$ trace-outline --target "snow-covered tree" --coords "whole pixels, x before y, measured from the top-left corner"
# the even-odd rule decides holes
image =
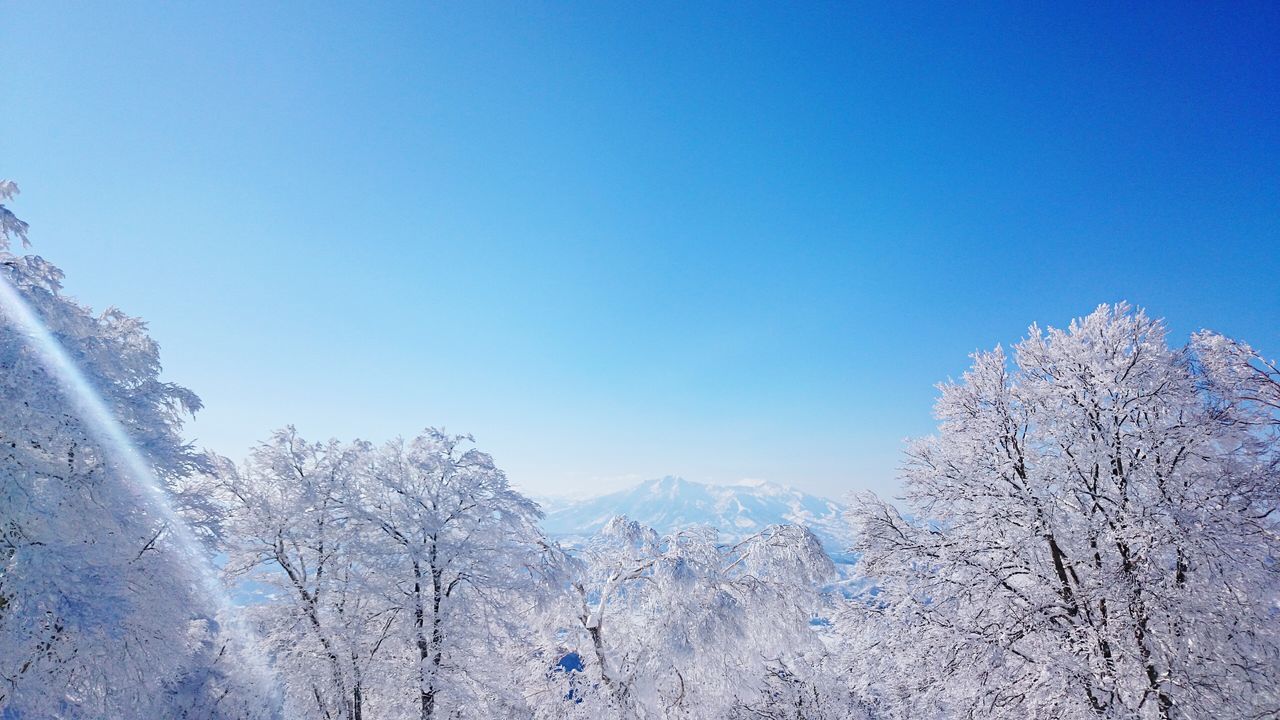
[[[370,451],[366,443],[307,443],[289,426],[255,449],[242,469],[223,462],[212,487],[224,505],[225,546],[229,557],[224,571],[234,581],[272,589],[264,598],[255,598],[248,609],[260,620],[280,674],[292,717],[316,716],[344,720],[358,720],[366,715],[369,676],[398,608],[383,603],[366,585],[359,523],[352,520],[348,506],[351,489]]]
[[[0,715],[33,718],[177,716],[173,702],[202,693],[218,693],[238,677],[239,669],[221,673],[216,682],[200,664],[205,647],[227,652],[226,637],[207,637],[209,628],[220,628],[219,603],[204,595],[199,568],[209,559],[192,546],[179,518],[170,511],[164,489],[202,467],[203,457],[179,436],[183,419],[201,406],[193,392],[161,380],[158,349],[142,322],[113,308],[96,315],[61,293],[62,271],[38,256],[12,254],[10,243],[27,241],[25,224],[0,205],[0,431]],[[11,182],[0,182],[0,200],[10,199],[18,191]],[[236,716],[232,702],[221,717]]]
[[[858,509],[860,570],[877,582],[877,591],[852,604],[844,624],[849,665],[866,699],[891,717],[1074,718],[1254,718],[1280,715],[1280,536],[1276,535],[1280,494],[1275,435],[1274,370],[1245,346],[1205,332],[1185,348],[1169,348],[1163,324],[1123,304],[1103,307],[1064,330],[1032,328],[1010,361],[1000,349],[978,354],[960,382],[940,385],[939,434],[912,445],[904,477],[911,519],[876,498],[864,497]]]
[[[784,668],[803,664],[805,653],[821,653],[821,647],[809,624],[819,606],[817,591],[834,569],[812,533],[798,526],[773,526],[734,545],[720,546],[714,528],[692,528],[665,536],[624,517],[614,518],[581,554],[581,568],[573,586],[580,605],[577,620],[578,649],[595,691],[585,699],[592,714],[624,718],[717,718],[762,700],[770,677]]]
[[[249,605],[260,622],[285,689],[291,718],[529,718],[531,697],[555,691],[544,608],[569,586],[561,577],[565,557],[539,532],[537,506],[510,488],[502,471],[467,438],[431,429],[409,442],[397,440],[377,448],[363,442],[309,443],[288,427],[257,448],[242,468],[224,463],[213,482],[222,514],[228,579],[243,590],[260,588]]]
[[[767,664],[761,691],[731,708],[727,716],[731,720],[872,720],[868,708],[843,676],[838,654],[831,653],[825,648],[772,659]]]
[[[351,506],[380,539],[367,558],[383,595],[400,609],[391,628],[398,641],[411,649],[405,686],[414,690],[403,699],[417,708],[417,718],[529,716],[520,683],[513,681],[511,658],[524,651],[522,638],[536,624],[531,620],[546,593],[553,592],[556,568],[537,523],[541,516],[536,504],[513,490],[490,456],[473,447],[471,438],[429,429],[409,442],[396,440],[376,450],[365,470],[358,500]]]

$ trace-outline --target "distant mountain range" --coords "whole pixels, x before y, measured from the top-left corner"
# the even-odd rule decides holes
[[[615,515],[624,515],[663,532],[696,525],[708,525],[719,529],[723,542],[734,542],[773,524],[797,524],[806,526],[820,539],[828,553],[837,558],[845,556],[853,540],[852,530],[844,518],[845,506],[831,500],[807,494],[785,485],[763,481],[726,485],[710,485],[668,476],[613,493],[582,500],[571,500],[552,498],[540,500],[546,513],[543,523],[544,531],[554,538],[571,540],[595,534]]]

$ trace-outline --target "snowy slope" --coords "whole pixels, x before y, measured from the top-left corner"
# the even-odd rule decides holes
[[[557,500],[545,504],[544,530],[555,538],[573,538],[594,534],[615,515],[624,515],[664,532],[694,525],[709,525],[717,528],[726,542],[745,537],[771,524],[785,523],[805,525],[818,536],[830,554],[842,554],[852,542],[852,532],[843,518],[844,506],[833,501],[807,494],[784,485],[768,482],[753,482],[734,485],[707,485],[671,476],[642,483],[629,489],[584,500],[572,501]]]

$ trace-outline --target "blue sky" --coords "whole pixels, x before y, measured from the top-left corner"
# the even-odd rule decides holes
[[[189,429],[201,443],[234,457],[286,422],[313,436],[386,438],[431,424],[474,433],[520,486],[539,494],[600,491],[669,472],[712,483],[763,477],[832,496],[864,487],[893,493],[903,438],[930,432],[934,383],[962,372],[971,351],[1017,340],[1031,321],[1060,325],[1104,302],[1127,299],[1168,320],[1176,339],[1208,326],[1280,353],[1280,5],[988,4],[981,13],[949,5],[643,3],[306,5],[299,4],[9,3],[0,29],[1,173],[24,188],[13,208],[32,225],[33,248],[67,270],[67,291],[95,307],[115,304],[150,321],[170,378],[194,388],[208,405]]]

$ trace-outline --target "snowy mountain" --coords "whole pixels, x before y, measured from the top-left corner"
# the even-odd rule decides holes
[[[741,539],[771,524],[787,523],[807,526],[821,540],[830,555],[842,555],[852,542],[852,532],[844,518],[844,506],[831,500],[810,495],[781,484],[759,481],[728,485],[709,485],[669,476],[643,483],[622,491],[577,501],[554,499],[543,503],[544,511],[543,529],[550,535],[559,538],[574,538],[594,534],[615,515],[624,515],[664,532],[695,525],[709,525],[717,528],[726,542]]]

